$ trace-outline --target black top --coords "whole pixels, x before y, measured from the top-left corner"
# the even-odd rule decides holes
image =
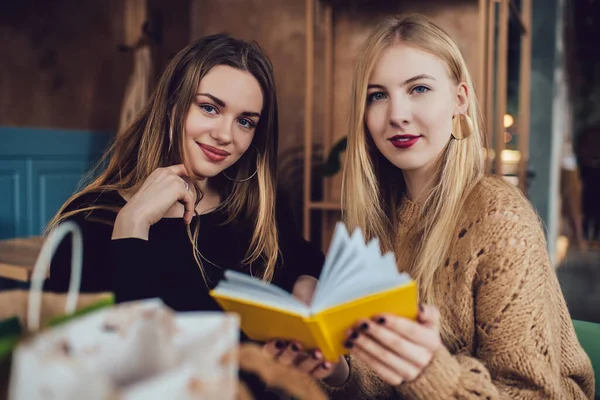
[[[220,307],[209,295],[209,289],[214,288],[223,275],[225,268],[249,273],[250,268],[242,265],[254,230],[249,222],[235,222],[225,225],[226,216],[221,210],[195,217],[192,224],[200,220],[200,226],[197,247],[205,258],[201,260],[209,282],[207,287],[194,257],[186,226],[182,218],[164,218],[150,228],[148,241],[134,238],[111,240],[116,212],[99,209],[74,215],[70,219],[78,224],[81,229],[83,238],[83,260],[81,292],[112,292],[117,302],[137,300],[158,297],[168,306],[177,311],[221,311]],[[310,275],[318,278],[324,261],[323,254],[299,235],[285,197],[278,194],[276,215],[281,255],[277,264],[272,283],[290,292],[299,275]],[[68,290],[71,268],[71,240],[64,240],[58,248],[51,264],[50,276],[45,287],[51,291],[64,292]],[[76,210],[92,205],[123,206],[126,202],[116,191],[83,195],[68,207],[66,211]],[[266,386],[255,374],[240,370],[240,378],[245,381],[255,398],[265,399],[275,399],[280,397],[265,390]],[[263,264],[258,262],[250,266],[254,275],[261,275]],[[245,335],[241,332],[241,341],[247,341]]]
[[[223,224],[226,218],[222,210],[194,217],[192,228],[199,218],[200,226],[197,247],[204,258],[200,258],[209,282],[207,287],[193,253],[193,248],[188,236],[186,226],[182,218],[164,218],[150,228],[148,240],[133,238],[111,240],[116,212],[105,210],[94,210],[77,214],[70,218],[80,226],[83,237],[83,266],[81,292],[113,292],[117,302],[159,297],[166,305],[177,311],[216,311],[221,309],[208,293],[222,279],[224,270],[230,269],[261,276],[263,269],[262,259],[250,267],[242,265],[254,230],[249,222],[234,222]],[[284,197],[278,195],[276,212],[281,255],[272,282],[290,292],[299,275],[310,275],[318,278],[324,259],[323,254],[299,235]],[[64,240],[57,250],[51,264],[50,276],[46,286],[50,291],[67,292],[70,276],[71,240]],[[125,201],[116,191],[84,195],[69,206],[68,210],[80,209],[90,205],[124,205]]]

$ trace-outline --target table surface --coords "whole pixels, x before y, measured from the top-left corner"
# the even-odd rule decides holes
[[[35,237],[8,239],[6,240],[0,240],[0,277],[17,280],[25,282],[29,281],[36,261],[42,246],[44,238],[40,236],[33,236]]]

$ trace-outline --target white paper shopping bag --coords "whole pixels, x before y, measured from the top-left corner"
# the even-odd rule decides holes
[[[61,393],[61,400],[77,399],[69,395],[77,392],[81,384],[98,388],[97,395],[113,396],[116,392],[125,398],[138,398],[141,392],[145,398],[163,398],[158,393],[181,393],[181,397],[169,395],[169,399],[234,399],[238,368],[237,349],[239,338],[239,321],[237,316],[221,313],[192,312],[176,314],[157,299],[123,304],[96,312],[45,332],[18,347],[14,356],[9,399],[42,399],[40,386],[44,386],[46,392]],[[49,383],[43,374],[54,368],[60,372]],[[153,392],[157,397],[149,397]]]
[[[95,311],[36,334],[19,344],[13,353],[9,391],[9,400],[46,400],[50,399],[71,400],[110,400],[132,398],[161,399],[165,398],[174,399],[214,399],[233,400],[236,394],[238,362],[237,353],[239,341],[239,318],[233,314],[202,312],[175,313],[158,298],[113,306]],[[65,222],[51,232],[42,250],[34,271],[27,318],[29,331],[34,333],[40,328],[41,289],[48,264],[56,247],[62,238],[70,232],[74,236],[72,273],[66,312],[71,313],[75,310],[81,276],[81,255],[82,247],[80,231],[74,222]]]
[[[174,341],[177,357],[177,367],[152,379],[146,380],[132,386],[122,393],[122,400],[158,400],[167,398],[181,400],[202,400],[217,399],[232,400],[236,398],[238,369],[239,319],[235,316],[226,316],[222,313],[194,312],[176,314],[175,320],[176,332]]]

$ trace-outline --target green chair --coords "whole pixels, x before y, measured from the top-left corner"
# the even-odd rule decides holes
[[[572,320],[579,342],[588,355],[591,360],[594,371],[596,384],[595,393],[596,399],[600,398],[600,324],[584,321]]]

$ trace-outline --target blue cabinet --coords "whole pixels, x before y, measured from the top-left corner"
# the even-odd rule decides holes
[[[26,216],[28,207],[26,202],[27,194],[27,161],[23,160],[12,160],[0,159],[0,238],[15,237],[25,236],[28,231]]]
[[[36,235],[41,234],[48,222],[82,183],[85,173],[89,171],[106,147],[112,135],[108,133],[80,131],[68,131],[47,129],[0,127],[0,239]]]

